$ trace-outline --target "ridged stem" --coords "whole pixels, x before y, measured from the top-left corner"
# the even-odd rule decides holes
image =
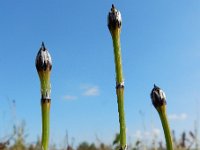
[[[117,29],[111,33],[112,35],[114,51],[115,64],[116,78],[116,90],[118,106],[119,119],[120,127],[120,143],[122,150],[125,150],[126,148],[126,126],[125,121],[124,104],[124,86],[122,66],[121,50],[120,41],[120,31],[121,30]]]
[[[167,117],[166,109],[166,105],[162,105],[164,106],[161,106],[161,108],[157,108],[160,118],[164,132],[165,135],[166,145],[167,150],[173,150],[173,145],[171,133]]]
[[[122,63],[121,52],[120,37],[120,30],[118,29],[117,28],[115,32],[114,30],[112,34],[113,44],[114,50],[115,64],[116,78],[116,82],[119,83],[123,82],[123,72]]]
[[[42,115],[42,150],[48,150],[49,140],[49,132],[50,116],[50,100],[48,101],[45,100],[44,102],[43,99],[41,103]]]

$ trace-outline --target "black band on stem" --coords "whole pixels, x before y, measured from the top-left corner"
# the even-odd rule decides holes
[[[116,89],[123,89],[124,87],[124,82],[120,82],[122,83],[116,83]]]
[[[51,99],[49,98],[42,98],[41,100],[41,104],[48,103],[52,102],[51,101]]]

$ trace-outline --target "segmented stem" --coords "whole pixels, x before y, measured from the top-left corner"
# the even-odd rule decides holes
[[[37,54],[35,63],[38,74],[40,79],[41,89],[41,102],[42,120],[42,150],[48,150],[49,138],[50,114],[50,103],[51,99],[50,98],[51,88],[50,79],[50,75],[52,67],[52,62],[51,57],[43,42],[42,43],[41,48],[40,48],[38,53]]]
[[[121,54],[120,37],[120,31],[117,29],[116,31],[112,33],[113,44],[114,50],[115,65],[116,77],[116,91],[117,95],[118,109],[119,116],[120,130],[120,140],[121,148],[122,150],[126,149],[126,127],[125,120],[124,103],[124,83],[123,79],[122,62]]]

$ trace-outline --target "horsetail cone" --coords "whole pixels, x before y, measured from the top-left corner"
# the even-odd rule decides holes
[[[120,32],[122,24],[122,20],[120,11],[116,9],[114,5],[112,3],[112,7],[108,15],[108,27],[112,35],[112,32],[116,32],[114,31],[119,30]]]
[[[161,107],[166,105],[166,97],[164,91],[159,88],[159,87],[154,84],[154,88],[152,89],[151,96],[153,106],[157,109],[159,109]]]
[[[163,90],[161,90],[158,86],[154,85],[154,87],[151,92],[151,98],[153,106],[154,106],[158,113],[161,121],[165,136],[167,150],[173,150],[173,146],[171,133],[167,117],[166,106],[166,96]]]
[[[36,66],[36,68],[40,79],[41,89],[41,101],[42,119],[42,150],[48,150],[49,136],[49,122],[50,108],[50,104],[51,100],[50,95],[51,90],[50,77],[52,66],[52,62],[51,57],[49,53],[45,47],[43,42],[42,45],[36,57],[36,62],[35,60]]]
[[[112,37],[113,42],[114,54],[115,65],[116,79],[116,90],[118,106],[119,119],[120,127],[120,140],[121,150],[125,150],[127,148],[126,141],[126,127],[125,122],[124,103],[124,83],[122,65],[121,51],[120,40],[120,36],[122,21],[121,15],[120,11],[117,10],[113,4],[112,7],[109,13],[108,14],[108,27]]]
[[[50,80],[50,75],[52,67],[52,62],[51,57],[49,53],[45,47],[43,42],[41,47],[42,48],[40,48],[36,58],[36,66],[38,74],[40,79],[41,85],[41,92],[42,98],[48,98],[49,100],[50,96],[51,89]]]

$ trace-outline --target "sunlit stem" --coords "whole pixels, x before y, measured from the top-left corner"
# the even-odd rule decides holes
[[[50,80],[50,72],[48,71],[40,71],[39,74],[41,85],[41,93],[42,97],[46,97],[48,93],[48,96],[50,96],[51,89]]]
[[[171,133],[167,117],[166,109],[166,105],[164,105],[158,108],[157,109],[157,110],[159,114],[162,125],[164,131],[166,143],[167,150],[173,150],[173,145]]]
[[[116,91],[117,95],[118,109],[119,116],[120,130],[120,141],[121,147],[123,150],[126,149],[126,126],[125,121],[124,104],[124,86],[117,87],[120,83],[122,85],[124,81],[123,80],[122,62],[121,54],[120,37],[120,29],[117,29],[112,32],[111,33],[113,42],[114,52],[115,63],[116,79]]]
[[[42,117],[42,150],[48,150],[49,140],[49,128],[50,116],[49,118],[50,114],[50,100],[43,100],[41,101]]]

